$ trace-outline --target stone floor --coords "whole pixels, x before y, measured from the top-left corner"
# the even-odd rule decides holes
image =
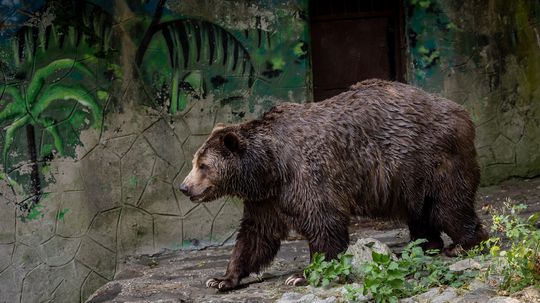
[[[151,256],[133,256],[123,263],[114,280],[103,286],[90,297],[88,301],[93,303],[102,302],[274,302],[286,292],[294,291],[303,292],[302,288],[296,288],[283,285],[286,278],[291,274],[302,271],[308,263],[308,248],[304,240],[297,239],[284,242],[280,251],[272,265],[264,272],[262,283],[253,277],[244,280],[240,289],[224,293],[218,293],[214,290],[205,288],[204,282],[208,277],[221,276],[226,267],[231,247],[215,247],[197,251],[170,251]],[[486,224],[489,225],[489,209],[501,207],[507,196],[515,201],[529,205],[528,213],[540,211],[540,178],[527,180],[513,180],[505,182],[500,185],[481,189],[479,193],[477,207]],[[373,237],[385,243],[395,250],[399,250],[408,240],[408,232],[398,223],[360,219],[351,226],[351,237],[354,242],[357,238]]]

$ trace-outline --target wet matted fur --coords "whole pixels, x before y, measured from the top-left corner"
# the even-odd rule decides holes
[[[282,103],[274,107],[260,119],[232,126],[218,125],[194,156],[192,170],[182,185],[181,190],[197,202],[207,202],[225,195],[237,196],[244,200],[244,214],[231,258],[225,276],[209,280],[206,286],[226,290],[236,287],[242,278],[267,266],[279,250],[280,242],[292,229],[303,235],[308,241],[311,254],[321,252],[330,260],[346,249],[349,242],[348,225],[352,215],[394,218],[408,223],[411,239],[425,238],[429,241],[426,246],[430,248],[443,248],[441,232],[448,234],[454,243],[445,250],[452,255],[458,246],[468,249],[488,237],[473,207],[480,176],[474,144],[474,126],[468,114],[460,105],[441,97],[401,83],[378,80],[367,80],[352,86],[350,90],[322,102],[305,104]]]

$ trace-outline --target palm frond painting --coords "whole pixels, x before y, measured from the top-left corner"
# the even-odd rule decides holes
[[[63,157],[66,153],[66,140],[62,137],[60,129],[63,125],[74,120],[81,121],[82,116],[91,116],[91,127],[100,129],[103,121],[102,107],[96,95],[107,97],[105,92],[96,93],[89,90],[80,84],[66,85],[54,77],[59,71],[67,70],[71,73],[78,73],[82,76],[93,77],[93,73],[83,64],[72,59],[58,59],[43,67],[36,70],[27,85],[12,86],[6,85],[0,86],[0,124],[5,124],[1,153],[4,172],[8,174],[10,167],[15,163],[10,163],[10,153],[16,134],[25,128],[31,167],[32,205],[25,205],[23,210],[30,210],[39,200],[42,193],[38,167],[38,153],[35,136],[35,128],[39,127],[52,138],[52,145],[57,154]],[[71,107],[71,112],[68,117],[69,121],[59,121],[44,114],[58,102],[62,102],[62,106],[66,108],[66,102],[76,105]],[[51,148],[46,152],[52,152]]]
[[[167,49],[169,62],[171,70],[169,79],[163,81],[168,88],[169,106],[169,113],[173,114],[183,111],[187,106],[188,96],[194,96],[193,91],[205,91],[208,84],[208,75],[201,75],[201,71],[218,70],[238,78],[246,79],[246,88],[253,86],[255,78],[255,67],[248,50],[236,36],[221,26],[208,21],[191,18],[186,18],[168,21],[159,23],[163,12],[164,0],[158,2],[158,4],[152,21],[138,48],[136,56],[136,64],[140,69],[145,64],[145,57],[152,56],[149,51],[151,43]],[[200,98],[202,94],[196,94],[195,99]]]

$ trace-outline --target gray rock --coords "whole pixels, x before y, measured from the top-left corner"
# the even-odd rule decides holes
[[[534,286],[530,286],[522,290],[511,295],[511,297],[521,300],[522,302],[539,303],[540,303],[540,288]]]
[[[397,259],[396,257],[388,246],[378,240],[371,238],[364,238],[359,240],[354,244],[349,246],[346,253],[352,255],[353,274],[359,274],[356,272],[354,272],[354,268],[357,268],[363,263],[372,261],[372,251],[383,254],[391,255],[393,259]]]
[[[457,262],[449,266],[450,271],[462,271],[470,269],[481,269],[482,265],[478,262],[472,259],[465,259]]]
[[[468,287],[468,288],[470,291],[474,291],[478,289],[485,288],[493,288],[486,284],[486,283],[481,281],[477,279],[475,279],[471,281]]]
[[[328,298],[316,301],[313,302],[320,303],[335,303],[337,302],[337,298],[333,296],[329,297]]]
[[[426,292],[417,295],[410,298],[404,299],[400,301],[403,302],[408,302],[413,303],[411,302],[420,303],[427,303],[432,302],[433,299],[437,297],[443,292],[441,288],[435,287],[437,288],[432,288]]]
[[[452,287],[448,287],[439,295],[433,298],[430,302],[433,303],[440,303],[453,302],[458,296],[457,290],[456,289]]]
[[[314,294],[307,294],[305,295],[298,293],[293,292],[289,292],[284,294],[283,295],[276,303],[333,303],[337,302],[337,301],[336,297],[332,296],[324,299],[321,299]]]
[[[497,296],[496,295],[496,291],[490,288],[485,287],[481,287],[459,298],[454,302],[459,303],[487,303],[491,297]]]
[[[302,299],[303,294],[298,293],[294,292],[286,292],[288,293],[284,293],[282,296],[276,303],[297,302],[301,297]]]
[[[501,296],[495,296],[497,297],[493,297],[486,302],[491,303],[520,303],[521,301],[517,299],[509,297]]]

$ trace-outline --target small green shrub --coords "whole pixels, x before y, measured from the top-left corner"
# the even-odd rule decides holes
[[[505,209],[500,213],[493,214],[493,219],[492,232],[498,236],[490,239],[481,245],[480,249],[489,249],[489,253],[488,257],[492,263],[487,274],[501,277],[500,290],[511,293],[518,291],[530,285],[540,285],[540,230],[535,225],[538,220],[538,214],[534,214],[525,219],[518,215],[528,207],[522,204],[513,205],[509,199],[505,203]]]
[[[394,260],[388,255],[372,252],[373,261],[362,264],[359,269],[363,279],[359,288],[349,284],[344,286],[346,299],[350,301],[356,301],[362,296],[371,295],[374,302],[397,302],[401,298],[409,297],[424,292],[433,287],[442,286],[462,287],[472,279],[479,276],[479,270],[467,270],[460,272],[450,271],[449,264],[457,260],[447,261],[434,257],[437,251],[423,251],[420,246],[426,240],[418,240],[408,244],[403,250],[400,259]],[[512,205],[510,201],[506,201],[504,209],[500,212],[493,214],[492,232],[498,236],[490,238],[468,252],[464,257],[480,259],[491,264],[482,277],[495,276],[500,277],[499,289],[506,293],[518,291],[530,285],[540,285],[540,230],[535,225],[539,218],[537,214],[531,216],[526,219],[519,216],[522,211],[526,209],[526,205]],[[325,261],[323,255],[315,253],[312,264],[305,269],[305,274],[310,284],[314,286],[326,286],[332,282],[345,282],[351,273],[351,255],[340,255],[337,260]]]
[[[373,261],[362,264],[360,269],[363,276],[363,282],[360,288],[355,288],[350,285],[345,285],[347,301],[356,301],[362,295],[366,296],[370,294],[375,302],[397,302],[401,298],[409,297],[424,292],[432,287],[444,285],[449,285],[455,287],[460,287],[475,276],[478,272],[474,271],[454,272],[449,269],[448,263],[433,257],[436,251],[430,251],[424,252],[419,245],[426,240],[418,240],[408,244],[402,252],[401,258],[397,260],[393,260],[390,256],[372,252]]]
[[[309,284],[313,286],[321,286],[326,287],[332,282],[343,282],[348,278],[351,273],[351,261],[352,257],[351,255],[343,254],[338,255],[338,258],[330,261],[325,261],[325,255],[320,253],[315,253],[313,256],[312,262],[304,271],[305,276]]]

